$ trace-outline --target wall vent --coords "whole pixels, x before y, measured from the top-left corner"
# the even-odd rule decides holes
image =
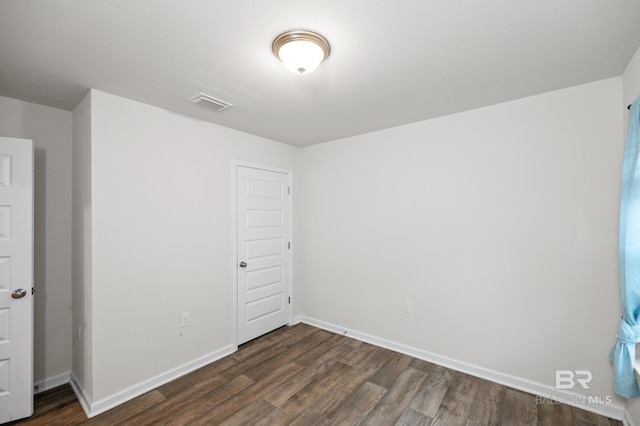
[[[212,109],[216,111],[223,111],[232,107],[232,104],[213,97],[208,95],[201,92],[189,98],[190,101],[202,106]]]

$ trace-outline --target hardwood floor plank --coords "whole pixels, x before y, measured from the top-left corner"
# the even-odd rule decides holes
[[[239,351],[231,355],[233,357],[240,362],[244,361],[249,358],[264,351],[264,350],[277,344],[280,344],[288,338],[297,340],[296,336],[306,331],[311,332],[316,331],[306,327],[302,328],[298,327],[293,328],[285,325],[262,336],[239,345]]]
[[[373,374],[372,370],[353,368],[342,376],[335,385],[331,391],[326,393],[314,403],[312,409],[316,412],[327,418],[332,418],[344,401],[349,399],[351,395],[355,393]]]
[[[618,420],[610,419],[612,418],[607,418],[603,416],[599,416],[602,417],[608,421],[610,426],[623,426],[623,422]]]
[[[276,409],[276,407],[262,399],[257,399],[257,400],[248,405],[220,424],[222,426],[248,425],[257,423],[260,420]]]
[[[500,425],[504,408],[506,389],[504,386],[486,380],[478,379],[478,387],[470,412],[466,425],[469,426],[495,426]]]
[[[195,386],[202,381],[202,377],[210,377],[215,376],[237,364],[237,361],[230,356],[228,356],[210,364],[157,388],[158,391],[168,399],[172,398],[185,392],[189,391]]]
[[[623,426],[623,422],[621,421],[608,418],[607,418],[603,416],[598,416],[607,420],[608,421],[610,426]]]
[[[34,405],[34,418],[45,414],[55,408],[62,408],[71,405],[78,404],[77,398],[70,385],[66,384],[40,394],[36,396],[36,402]]]
[[[433,420],[433,419],[422,414],[410,408],[406,408],[402,415],[398,420],[395,425],[398,426],[430,426]]]
[[[327,424],[327,419],[319,414],[311,410],[306,410],[303,414],[296,419],[290,426],[319,426]]]
[[[372,345],[363,342],[361,346],[355,347],[344,355],[340,361],[344,363],[353,367],[356,367],[377,348]]]
[[[392,358],[393,352],[389,350],[382,348],[376,347],[373,352],[372,352],[367,356],[358,364],[353,367],[370,372],[372,375],[376,373]]]
[[[320,356],[313,362],[309,362],[305,368],[297,373],[293,380],[282,384],[272,390],[264,396],[265,400],[278,407],[285,403],[290,398],[300,392],[326,370],[336,363],[343,353],[348,350],[349,346],[340,344],[332,347],[325,354]]]
[[[164,395],[156,389],[142,395],[112,409],[92,420],[92,424],[108,426],[119,424],[129,423],[131,418],[145,413],[151,408],[166,401],[166,399]]]
[[[369,381],[382,387],[388,389],[397,379],[404,370],[408,368],[409,363],[411,362],[412,358],[406,355],[394,352],[391,352],[391,356],[388,360]]]
[[[308,363],[309,367],[314,368],[317,374],[322,374],[323,371],[331,366],[341,359],[344,355],[352,350],[351,346],[344,343],[340,343],[335,346],[325,353],[317,358],[311,363]],[[342,363],[340,364],[347,365]]]
[[[469,375],[462,373],[456,373],[450,386],[445,395],[431,425],[453,426],[465,426],[478,389],[478,379]]]
[[[196,383],[187,391],[176,395],[172,398],[158,404],[150,408],[144,412],[131,417],[129,420],[133,423],[138,424],[155,424],[174,412],[189,406],[192,402],[197,400],[211,391],[211,389],[219,388],[229,382],[227,379],[219,375],[202,377],[200,381]]]
[[[350,399],[343,404],[330,422],[331,425],[344,425],[344,426],[360,424],[362,421],[383,397],[388,390],[367,381]]]
[[[344,341],[351,346],[356,348],[366,343],[349,336],[345,333],[341,335],[343,336],[348,340]]]
[[[208,418],[211,424],[216,424],[225,421],[247,406],[255,402],[273,389],[281,384],[290,382],[296,373],[305,367],[296,363],[289,363],[273,370],[271,374],[260,381],[255,383],[217,406],[214,413],[209,414]]]
[[[433,365],[428,374],[420,389],[410,403],[410,408],[431,418],[435,417],[444,397],[448,390],[455,376],[455,371],[437,365]]]
[[[279,424],[288,425],[298,417],[323,395],[334,387],[341,376],[345,374],[353,368],[347,365],[339,362],[334,364],[321,374],[317,374],[314,380],[298,392],[296,393],[294,398],[289,399],[257,424],[267,426],[275,424]]]
[[[312,369],[302,367],[292,378],[292,380],[278,384],[278,386],[274,387],[262,397],[267,401],[277,407],[281,406],[288,400],[293,397],[315,379],[317,373]]]
[[[330,337],[321,344],[314,347],[295,358],[295,361],[301,364],[305,365],[309,365],[315,363],[319,357],[325,355],[327,351],[333,349],[334,346],[341,344],[344,338],[339,335],[326,332],[330,334]]]
[[[537,413],[534,396],[514,389],[507,388],[505,395],[505,408],[503,416],[502,425],[506,426],[529,425],[533,425],[537,424]]]
[[[56,410],[56,415],[54,419],[52,419],[47,416],[43,416],[35,419],[29,422],[32,426],[57,425],[76,425],[83,424],[87,419],[82,410],[78,411],[74,405],[68,405],[60,410]]]
[[[412,358],[412,359],[409,365],[410,367],[421,370],[426,372],[430,372],[436,365],[430,362],[415,358]]]
[[[233,367],[227,369],[220,374],[231,379],[249,370],[265,363],[285,357],[290,348],[298,343],[303,341],[307,335],[304,333],[296,333],[291,339],[287,339],[285,334],[285,339],[281,339],[282,334],[279,334],[279,339],[271,339],[268,345],[261,345],[259,341],[249,342],[253,345],[246,348],[242,347],[239,351],[238,358],[243,360]],[[253,350],[257,346],[263,350],[257,355],[246,358],[244,356],[245,351]],[[323,330],[319,330],[315,332],[323,334],[328,333],[328,338],[332,337],[330,333]],[[280,333],[284,333],[283,329],[279,329]]]
[[[243,370],[243,374],[255,381],[261,380],[266,376],[270,374],[273,369],[285,364],[291,362],[311,348],[320,345],[330,337],[331,337],[330,333],[324,332],[322,333],[313,333],[306,336],[291,346],[284,352],[272,358],[266,359],[262,362],[249,369]]]
[[[240,376],[218,388],[214,389],[200,398],[192,404],[164,418],[163,423],[167,425],[179,425],[194,424],[198,421],[208,419],[208,414],[215,406],[231,397],[255,382],[245,376]]]
[[[536,404],[537,416],[537,424],[540,426],[554,426],[563,422],[567,422],[567,424],[574,424],[571,407],[567,405],[547,402]]]
[[[614,420],[608,419],[604,417],[577,407],[571,406],[567,406],[570,410],[573,418],[576,424],[580,424],[590,426],[608,426],[614,422],[613,424],[617,424],[622,425],[622,422]]]
[[[275,346],[291,346],[315,333],[321,332],[321,334],[327,333],[327,339],[332,334],[304,324],[299,324],[295,326],[285,326],[263,336],[241,345],[236,353],[231,355],[235,359],[239,362],[245,361],[257,355],[259,356],[264,354],[264,351]]]
[[[6,425],[96,425],[100,426],[125,425],[141,426],[153,424],[198,425],[320,425],[455,425],[581,425],[592,426],[607,425],[622,426],[622,423],[578,408],[560,404],[536,405],[534,396],[441,367],[437,365],[303,324],[284,327],[241,346],[237,352],[133,399],[88,420],[69,385],[38,394],[35,398],[35,410],[32,418],[13,422]]]
[[[394,424],[400,418],[425,379],[427,374],[423,371],[415,369],[409,367],[404,370],[375,407],[370,412],[364,420],[364,424],[370,424],[389,425]]]

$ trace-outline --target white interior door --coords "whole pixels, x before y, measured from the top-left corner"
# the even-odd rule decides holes
[[[0,423],[30,416],[33,412],[33,299],[32,295],[33,275],[33,149],[31,140],[0,137]]]
[[[237,193],[237,306],[238,345],[246,342],[288,323],[290,310],[290,290],[291,268],[290,242],[291,230],[290,175],[286,172],[280,172],[242,166],[237,166],[236,171]]]

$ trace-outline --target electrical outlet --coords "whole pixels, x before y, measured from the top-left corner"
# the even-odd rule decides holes
[[[188,312],[186,312],[181,314],[181,326],[182,328],[186,327],[190,325],[190,313]]]
[[[81,341],[82,335],[82,327],[81,323],[78,323],[77,328],[77,340],[80,341]]]
[[[411,313],[412,311],[412,301],[408,299],[405,299],[403,305],[403,312],[406,313]]]

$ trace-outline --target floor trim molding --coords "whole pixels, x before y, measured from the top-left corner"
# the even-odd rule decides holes
[[[71,372],[70,382],[69,383],[78,400],[88,418],[90,415],[92,402],[91,398],[85,390],[81,383],[78,379],[74,372]]]
[[[624,412],[624,417],[622,420],[623,425],[626,426],[636,426],[636,425],[628,409],[627,408]]]
[[[39,380],[34,383],[34,394],[38,394],[45,391],[52,389],[70,382],[71,375],[71,371],[67,371],[57,375],[45,378],[46,379]]]
[[[76,376],[72,372],[70,384],[88,418],[93,417],[171,381],[231,354],[237,350],[237,346],[233,345],[228,345],[218,350],[193,360],[160,374],[138,383],[99,400],[93,401],[91,397],[81,385]]]
[[[572,392],[560,391],[550,386],[523,378],[503,373],[423,350],[340,326],[305,316],[296,316],[293,321],[293,325],[300,322],[346,336],[430,362],[519,390],[554,401],[558,401],[601,415],[618,420],[626,421],[628,417],[625,407],[612,403],[608,404],[602,403],[587,403],[589,396]]]

